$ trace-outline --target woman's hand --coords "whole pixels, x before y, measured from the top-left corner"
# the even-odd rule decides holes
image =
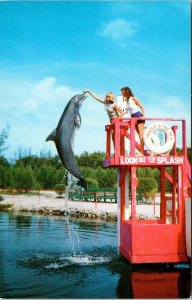
[[[88,93],[94,98],[99,101],[99,102],[104,103],[104,100],[103,100],[94,93],[93,92],[89,90],[86,90],[82,93]]]
[[[119,116],[117,117],[123,118],[121,117],[125,114],[124,113],[116,104],[114,108],[114,109],[119,112]]]

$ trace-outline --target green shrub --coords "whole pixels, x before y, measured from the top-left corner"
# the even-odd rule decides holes
[[[54,189],[54,187],[58,182],[62,182],[64,175],[64,169],[57,169],[52,166],[48,165],[43,165],[39,167],[41,168],[36,168],[34,171],[35,177],[37,182],[41,185],[43,189]]]
[[[33,170],[30,168],[32,167],[17,167],[13,169],[14,187],[20,190],[24,190],[26,192],[31,189],[35,189],[36,182],[34,177]]]
[[[116,186],[117,180],[117,173],[116,169],[111,168],[105,169],[101,168],[97,168],[96,171],[96,175],[98,183],[100,188],[111,187],[112,187]]]
[[[37,191],[41,191],[42,189],[42,187],[40,183],[36,182],[35,183],[34,190]]]
[[[86,151],[85,151],[78,157],[76,157],[78,165],[81,167],[90,167],[94,169],[98,168],[98,167],[102,166],[102,163],[105,157],[105,153],[103,152],[98,151],[98,152],[89,153]],[[83,175],[86,177],[89,177],[85,175]]]
[[[12,182],[13,179],[12,176],[13,178],[12,174],[11,167],[7,166],[1,166],[0,164],[0,188],[6,188],[10,186]]]
[[[94,169],[90,167],[80,167],[80,169],[84,177],[87,178],[96,179],[96,174],[95,169]]]
[[[86,178],[87,184],[89,189],[90,187],[93,188],[91,187],[98,188],[99,188],[98,181],[94,179],[90,178]]]
[[[146,178],[141,178],[139,179],[139,183],[137,191],[140,195],[141,193],[145,199],[146,200],[150,202],[157,192],[157,184],[156,180],[152,177],[144,177]]]

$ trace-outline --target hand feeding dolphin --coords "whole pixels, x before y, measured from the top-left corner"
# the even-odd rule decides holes
[[[57,126],[53,131],[47,138],[46,141],[54,141],[60,158],[65,168],[75,177],[79,179],[77,184],[87,189],[87,183],[82,175],[75,158],[73,150],[73,144],[75,132],[76,128],[80,128],[81,124],[81,117],[79,113],[79,110],[83,102],[86,98],[85,94],[80,94],[82,95],[77,95],[71,98],[65,108]]]

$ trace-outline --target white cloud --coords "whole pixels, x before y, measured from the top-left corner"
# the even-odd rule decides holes
[[[25,99],[22,103],[26,109],[28,108],[29,110],[38,108],[42,105],[56,106],[55,105],[55,104],[70,98],[75,94],[79,92],[75,91],[68,87],[63,85],[59,85],[55,77],[47,77],[34,85],[31,89],[29,94],[31,95]]]
[[[147,114],[148,116],[156,114],[156,117],[160,117],[179,118],[189,118],[190,116],[190,108],[186,106],[186,101],[183,101],[180,97],[176,96],[170,96],[172,95],[165,97],[151,97],[157,101],[153,101],[153,105],[151,107],[151,105],[146,108]]]
[[[114,41],[119,42],[123,42],[123,40],[129,37],[134,35],[136,33],[136,29],[137,25],[134,23],[132,23],[122,18],[118,18],[116,19],[115,19],[103,24],[101,29],[98,31],[98,35],[102,36],[106,38],[112,39]]]
[[[82,91],[76,90],[66,85],[60,85],[55,77],[47,77],[37,82],[30,82],[19,79],[12,79],[0,81],[0,107],[2,114],[0,122],[0,132],[8,123],[10,127],[9,137],[7,143],[9,147],[8,151],[5,153],[7,157],[12,157],[20,145],[27,149],[31,148],[32,153],[38,153],[42,148],[47,149],[51,149],[52,153],[56,153],[55,145],[52,143],[46,143],[45,140],[49,133],[56,127],[60,117],[67,103],[73,95],[83,92]],[[104,136],[105,134],[104,126],[106,122],[106,114],[102,105],[89,97],[82,107],[80,113],[82,117],[82,125],[75,138],[75,153],[79,154],[86,150],[91,152],[100,148],[99,137],[101,137],[102,149],[105,147],[105,136],[102,140],[102,131]]]

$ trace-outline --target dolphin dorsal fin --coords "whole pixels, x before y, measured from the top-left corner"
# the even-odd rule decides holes
[[[46,139],[46,143],[48,141],[54,141],[55,143],[56,133],[56,129],[54,129],[51,133]]]

